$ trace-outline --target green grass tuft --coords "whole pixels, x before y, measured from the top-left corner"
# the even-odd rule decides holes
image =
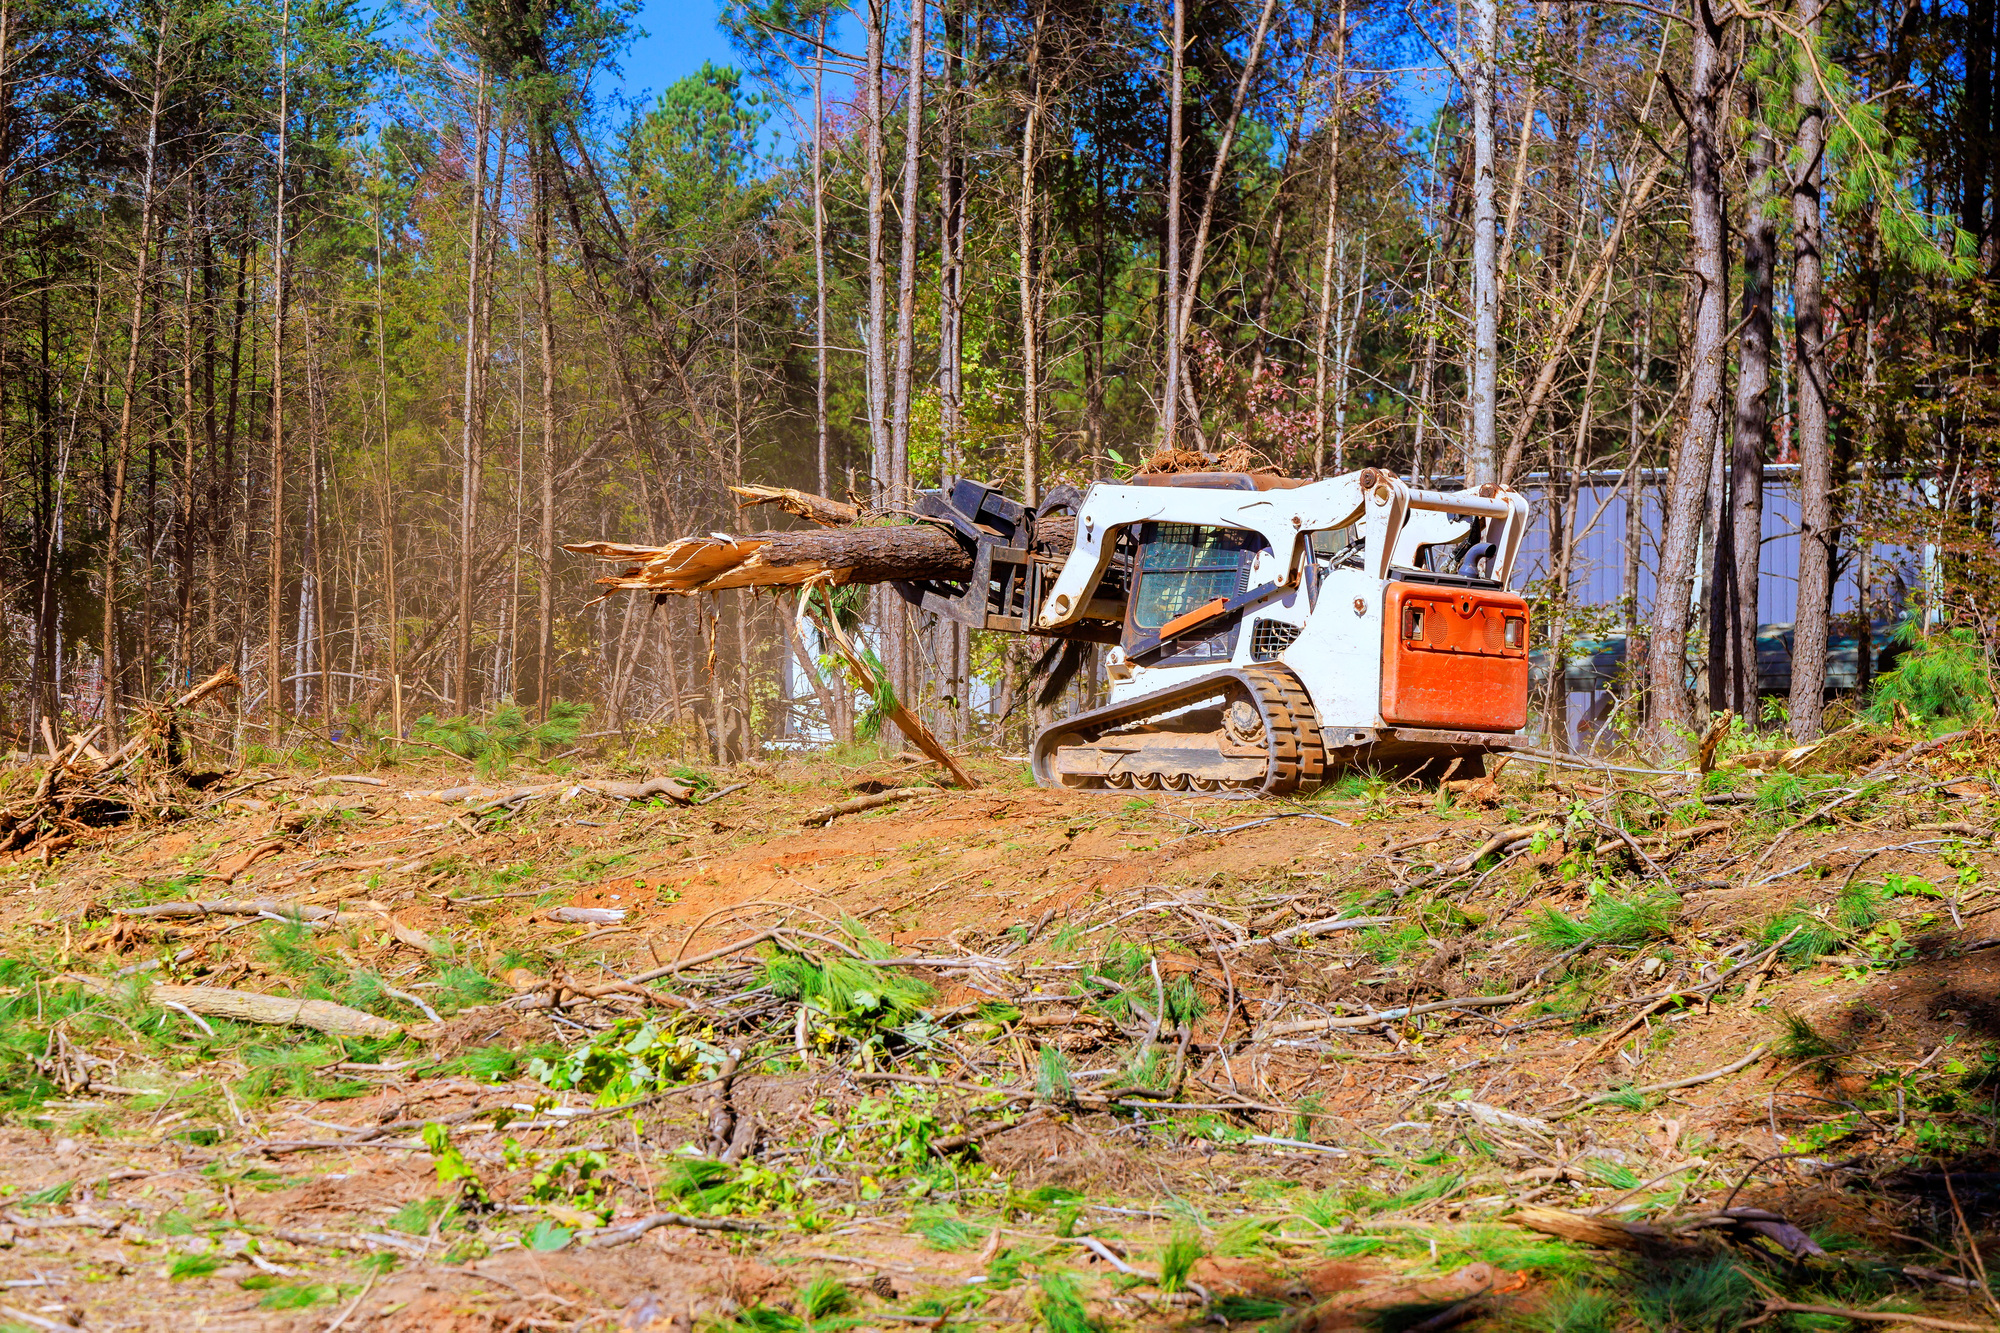
[[[928,1247],[934,1250],[949,1252],[959,1252],[970,1248],[988,1235],[987,1229],[962,1219],[954,1213],[941,1209],[918,1209],[914,1215],[910,1229],[923,1238]]]
[[[1036,1079],[1037,1095],[1044,1102],[1064,1102],[1074,1099],[1073,1073],[1067,1055],[1054,1045],[1045,1045],[1040,1048]]]
[[[818,1320],[844,1312],[849,1307],[849,1294],[844,1284],[832,1274],[822,1273],[810,1279],[798,1289],[798,1305],[808,1320]]]
[[[1290,1307],[1282,1302],[1258,1297],[1232,1294],[1218,1297],[1210,1308],[1211,1319],[1219,1320],[1226,1326],[1247,1322],[1263,1322],[1285,1314]]]
[[[1074,1277],[1069,1274],[1057,1272],[1044,1275],[1039,1282],[1039,1290],[1035,1303],[1035,1312],[1042,1328],[1048,1333],[1095,1333],[1099,1325],[1089,1315]]]
[[[1649,1271],[1639,1285],[1632,1304],[1643,1327],[1661,1333],[1691,1333],[1695,1330],[1730,1330],[1740,1327],[1747,1317],[1755,1293],[1734,1257],[1727,1254],[1660,1267]]]
[[[1175,1226],[1160,1256],[1159,1288],[1162,1292],[1172,1293],[1184,1290],[1193,1266],[1205,1253],[1198,1227],[1188,1221]]]
[[[1843,942],[1843,934],[1832,923],[1804,911],[1792,910],[1780,914],[1769,921],[1760,932],[1759,947],[1767,947],[1782,939],[1786,940],[1780,950],[1780,956],[1795,966],[1805,966],[1818,958],[1837,950]]]
[[[1613,1333],[1621,1301],[1611,1293],[1579,1282],[1565,1282],[1548,1295],[1540,1309],[1530,1316],[1527,1326],[1536,1333]]]

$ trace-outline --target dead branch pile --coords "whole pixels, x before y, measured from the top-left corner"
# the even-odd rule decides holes
[[[232,668],[224,667],[163,709],[146,708],[131,738],[114,752],[103,756],[92,744],[103,728],[99,726],[77,735],[57,750],[27,799],[0,806],[0,855],[38,854],[47,859],[74,843],[88,829],[129,822],[140,810],[170,807],[177,792],[202,785],[202,778],[192,772],[179,720],[180,712],[223,690],[240,688],[240,679]]]

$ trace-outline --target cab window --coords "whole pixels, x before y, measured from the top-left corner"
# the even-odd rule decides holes
[[[1138,525],[1134,588],[1129,603],[1128,642],[1158,629],[1176,617],[1219,598],[1230,599],[1245,589],[1254,558],[1266,545],[1260,535],[1249,531],[1187,524],[1149,523]],[[1229,624],[1217,624],[1206,637],[1179,640],[1161,661],[1184,661],[1227,656],[1234,644],[1235,626],[1233,617]]]

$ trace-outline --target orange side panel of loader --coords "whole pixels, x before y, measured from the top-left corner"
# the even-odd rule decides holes
[[[1528,606],[1524,598],[1510,591],[1398,582],[1387,585],[1384,609],[1381,714],[1387,724],[1511,733],[1526,726],[1529,681]]]

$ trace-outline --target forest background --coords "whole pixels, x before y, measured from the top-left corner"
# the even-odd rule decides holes
[[[1927,541],[1940,559],[1919,616],[1995,644],[1996,246],[1995,0],[1587,3],[1215,0],[1113,5],[1070,0],[773,0],[723,9],[741,65],[707,66],[636,110],[606,94],[632,33],[632,9],[600,0],[490,0],[375,12],[351,0],[0,0],[0,745],[29,752],[99,723],[116,742],[133,710],[233,665],[246,682],[222,745],[241,756],[313,735],[348,748],[454,716],[522,728],[553,717],[574,737],[648,730],[719,759],[822,725],[851,736],[856,702],[807,660],[786,602],[748,596],[593,603],[595,570],[563,541],[652,541],[744,525],[727,487],[748,480],[855,498],[893,516],[911,488],[974,475],[1032,499],[1056,484],[1124,474],[1160,444],[1250,450],[1300,473],[1383,465],[1415,478],[1538,482],[1557,557],[1536,597],[1544,645],[1604,623],[1640,631],[1650,738],[1684,735],[1712,707],[1816,735],[1831,588],[1876,540]],[[862,605],[892,680],[952,740],[1018,737],[1036,645],[921,621],[881,594]],[[1634,542],[1620,607],[1572,607],[1566,573],[1588,474],[1659,478],[1658,597],[1641,604]],[[1761,471],[1768,462],[1798,462],[1803,535],[1792,699],[1753,697]],[[1403,100],[1415,68],[1442,70],[1442,97]]]

